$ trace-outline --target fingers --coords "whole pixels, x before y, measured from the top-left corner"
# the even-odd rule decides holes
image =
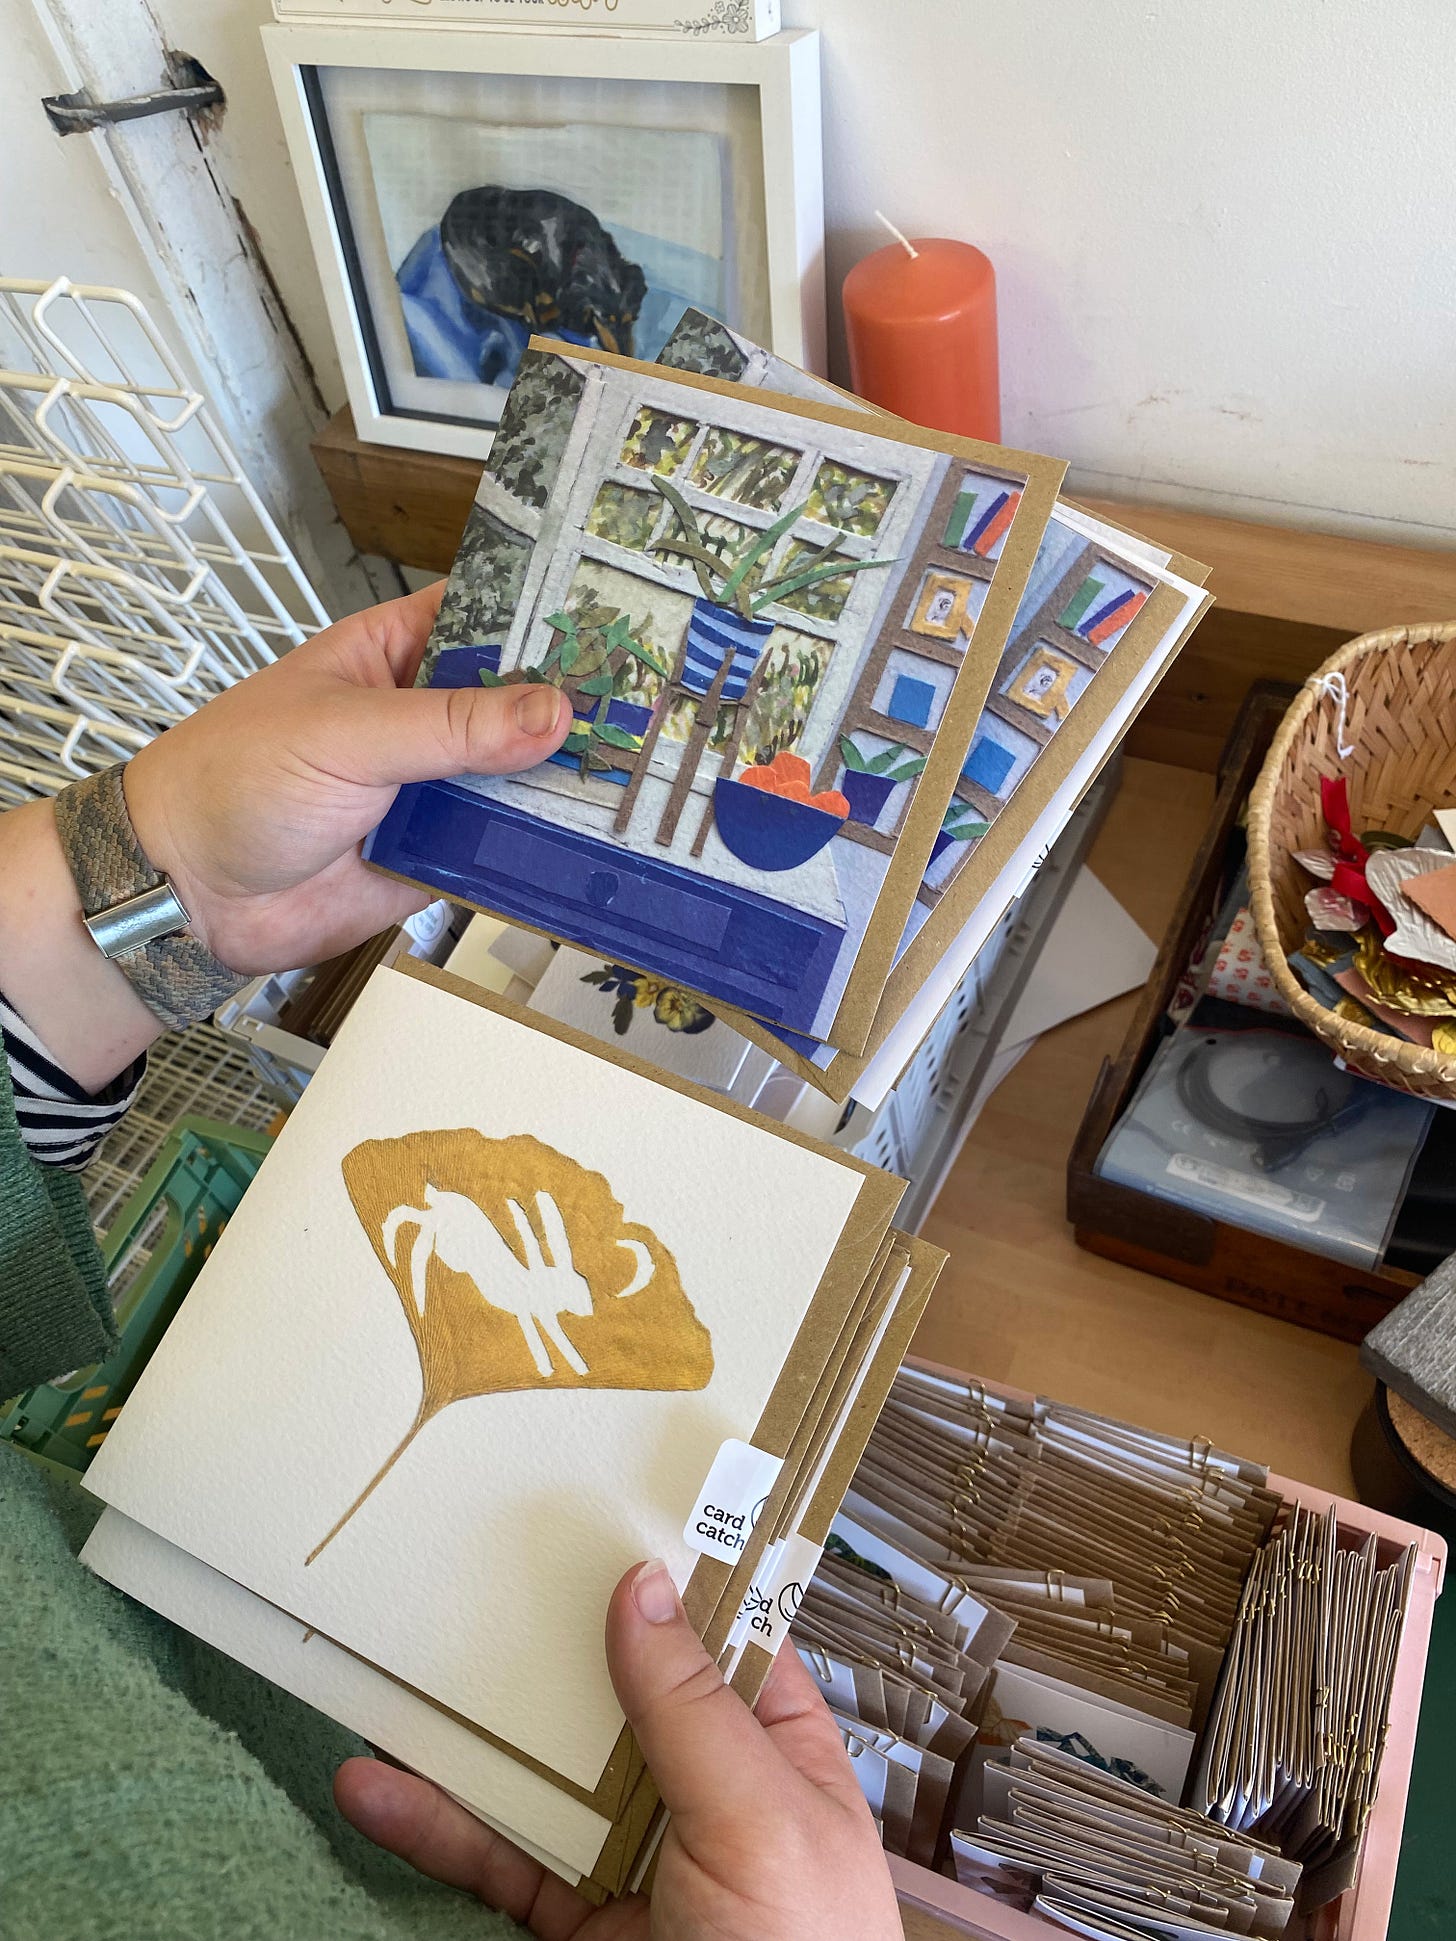
[[[728,1687],[687,1620],[665,1565],[650,1562],[624,1577],[613,1594],[607,1619],[607,1656],[614,1687],[667,1808],[687,1827],[695,1815],[720,1825],[738,1815],[749,1824],[764,1814],[788,1777],[784,1762],[746,1706]]]
[[[316,953],[312,961],[320,962],[403,922],[426,907],[430,894],[363,866],[356,846],[352,846],[292,891],[290,909],[304,927]],[[288,948],[280,936],[279,948]]]
[[[344,689],[335,699],[332,766],[350,779],[367,785],[388,786],[465,774],[506,774],[533,767],[556,751],[568,731],[572,713],[565,695],[550,685],[525,685],[497,688],[428,689],[368,687]]]
[[[413,683],[437,616],[447,581],[442,579],[399,599],[389,602],[374,610],[370,617],[377,627],[376,635],[397,685],[407,686]]]
[[[471,1893],[525,1925],[541,1941],[570,1941],[591,1915],[591,1906],[565,1883],[428,1782],[371,1758],[354,1758],[339,1768],[334,1781],[335,1801],[345,1818],[369,1839],[433,1879]]]
[[[853,1772],[845,1746],[822,1695],[791,1642],[777,1654],[754,1711],[776,1749],[807,1781],[858,1813],[867,1812],[863,1793]]]

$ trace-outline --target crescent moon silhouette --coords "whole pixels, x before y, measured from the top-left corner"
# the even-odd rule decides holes
[[[625,1298],[642,1290],[655,1275],[655,1266],[650,1250],[643,1242],[625,1239],[618,1242],[618,1246],[633,1253],[637,1259],[637,1267],[631,1281],[618,1298]]]

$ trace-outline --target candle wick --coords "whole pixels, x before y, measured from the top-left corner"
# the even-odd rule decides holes
[[[891,234],[905,249],[912,259],[918,259],[919,252],[904,234],[883,212],[876,210],[875,214],[877,218]]]

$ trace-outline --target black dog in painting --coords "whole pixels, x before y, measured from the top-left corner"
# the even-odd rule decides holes
[[[563,330],[585,341],[594,337],[606,351],[632,355],[634,324],[648,289],[642,268],[622,255],[612,236],[586,207],[550,190],[511,190],[490,186],[465,190],[450,200],[440,224],[441,245],[448,269],[464,296],[483,309],[523,320],[531,329]]]

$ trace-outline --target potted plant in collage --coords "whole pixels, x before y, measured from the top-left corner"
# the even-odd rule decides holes
[[[678,489],[667,480],[654,476],[651,483],[671,507],[682,536],[666,534],[650,543],[648,550],[687,560],[700,586],[689,621],[681,682],[689,692],[706,696],[727,661],[728,669],[718,696],[723,703],[739,702],[776,623],[759,617],[764,608],[829,578],[836,579],[891,563],[885,560],[850,560],[830,558],[839,540],[838,534],[813,554],[765,582],[756,571],[805,514],[806,505],[792,507],[734,554],[707,541],[695,512]]]
[[[927,757],[913,756],[903,744],[895,744],[872,755],[866,755],[849,735],[842,735],[838,743],[845,770],[843,792],[850,805],[850,819],[866,826],[874,826],[895,787],[918,776],[925,769]]]
[[[967,804],[953,799],[943,818],[941,827],[936,836],[929,861],[933,865],[952,844],[978,840],[988,832],[990,824]]]
[[[576,616],[563,609],[547,617],[555,635],[540,664],[503,676],[482,668],[478,678],[488,687],[524,681],[548,681],[566,690],[573,704],[573,727],[552,763],[576,767],[581,777],[625,783],[629,774],[613,758],[614,752],[637,753],[651,717],[651,708],[613,695],[618,676],[634,661],[665,681],[669,672],[633,632],[629,617],[619,610],[589,606]]]

